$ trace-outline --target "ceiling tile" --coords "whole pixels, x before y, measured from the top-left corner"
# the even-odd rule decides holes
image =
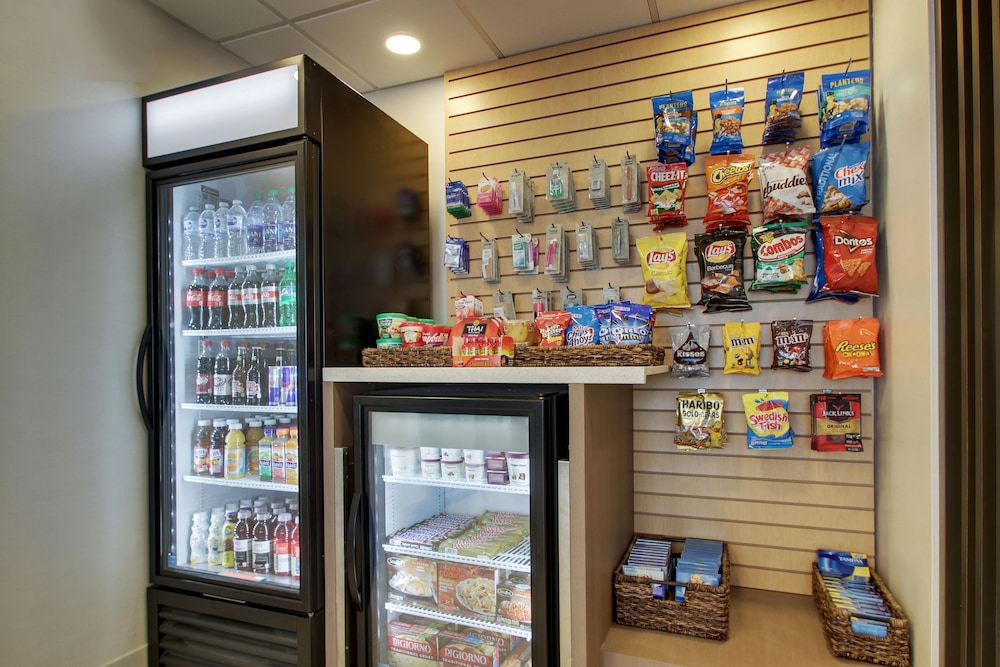
[[[254,34],[243,38],[222,43],[221,45],[253,65],[264,64],[294,55],[305,54],[360,93],[371,92],[373,86],[327,53],[307,37],[290,27],[284,26],[280,28]]]
[[[266,0],[270,7],[288,19],[295,19],[309,15],[320,13],[328,13],[358,0]]]
[[[509,56],[563,43],[651,23],[647,0],[617,0],[613,2],[581,2],[577,0],[503,0],[463,0],[465,5],[503,54]]]
[[[387,87],[441,76],[446,71],[493,60],[497,57],[451,0],[376,0],[296,23],[303,31],[378,88]],[[387,51],[384,46],[385,37],[395,32],[406,32],[419,38],[423,44],[421,51],[413,56],[398,56]]]
[[[280,17],[255,0],[148,0],[153,4],[158,6],[172,16],[211,39],[216,40],[277,25],[283,21]]]
[[[660,19],[663,20],[697,13],[735,4],[741,4],[744,0],[686,0],[682,2],[675,0],[656,0],[656,4],[659,14]]]

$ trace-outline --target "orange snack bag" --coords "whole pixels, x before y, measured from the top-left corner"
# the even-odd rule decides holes
[[[706,156],[705,161],[708,207],[704,220],[706,230],[711,231],[722,228],[733,227],[746,230],[750,223],[748,205],[750,184],[756,157],[749,154],[735,154],[730,155]]]
[[[823,376],[830,379],[842,379],[852,377],[879,377],[883,375],[880,365],[878,337],[880,326],[878,319],[861,317],[852,319],[829,321],[824,327],[823,334],[825,358],[825,365]]]
[[[571,314],[565,311],[546,311],[539,314],[535,319],[535,327],[538,333],[539,347],[560,347],[565,345],[565,333],[572,319]]]
[[[856,215],[843,215],[839,216],[820,216],[819,223],[822,229],[824,244],[824,270],[827,284],[819,290],[826,292],[846,291],[861,295],[878,296],[878,277],[875,265],[879,223],[877,219],[868,216]]]

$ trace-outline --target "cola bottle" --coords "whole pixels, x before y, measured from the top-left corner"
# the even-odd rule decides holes
[[[249,344],[244,342],[238,344],[236,361],[232,371],[232,405],[246,405],[247,399],[248,353]]]
[[[228,318],[227,299],[228,286],[225,279],[225,270],[217,267],[213,279],[208,288],[206,301],[207,303],[206,329],[222,329]]]
[[[252,349],[251,355],[247,370],[246,383],[246,404],[249,405],[259,406],[263,404],[262,395],[266,382],[266,373],[263,358],[263,347],[260,345],[254,345]]]
[[[276,268],[274,264],[265,264],[265,271],[260,284],[260,309],[261,313],[260,324],[261,327],[277,327],[278,294],[278,282],[275,270]]]
[[[203,328],[207,287],[203,276],[204,270],[197,268],[193,270],[193,277],[192,281],[187,288],[185,294],[185,300],[187,311],[187,328],[194,330],[199,330]]]
[[[227,294],[227,326],[231,329],[237,329],[245,327],[245,309],[242,296],[242,284],[243,280],[239,269],[237,269],[233,278],[228,287]]]
[[[250,264],[247,268],[246,276],[242,282],[241,294],[245,313],[245,322],[244,326],[248,328],[255,328],[260,326],[259,308],[261,299],[260,288],[260,284],[257,277],[256,267]]]
[[[229,340],[222,340],[220,343],[220,350],[215,360],[213,375],[213,403],[218,404],[228,405],[232,404],[232,372],[231,345]]]

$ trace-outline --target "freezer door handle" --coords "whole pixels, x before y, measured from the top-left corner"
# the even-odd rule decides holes
[[[360,578],[358,570],[359,564],[363,559],[359,552],[360,543],[358,530],[363,503],[361,493],[354,493],[348,517],[347,537],[348,545],[347,555],[349,560],[347,572],[348,583],[351,599],[357,611],[360,612],[364,610],[364,603],[363,596],[360,586]]]
[[[147,430],[151,430],[154,416],[151,408],[149,404],[144,377],[145,362],[149,356],[152,345],[152,326],[147,324],[140,341],[137,357],[136,368],[136,388],[138,401],[141,415]]]

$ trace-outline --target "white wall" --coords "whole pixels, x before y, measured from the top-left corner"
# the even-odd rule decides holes
[[[141,158],[139,96],[245,67],[243,63],[140,0],[35,0],[5,3],[0,28],[0,194],[3,237],[0,246],[0,367],[4,381],[0,404],[0,542],[0,665],[144,665],[146,636],[144,598],[148,577],[147,534],[146,435],[137,412],[133,378],[136,348],[145,319],[144,180]]]

